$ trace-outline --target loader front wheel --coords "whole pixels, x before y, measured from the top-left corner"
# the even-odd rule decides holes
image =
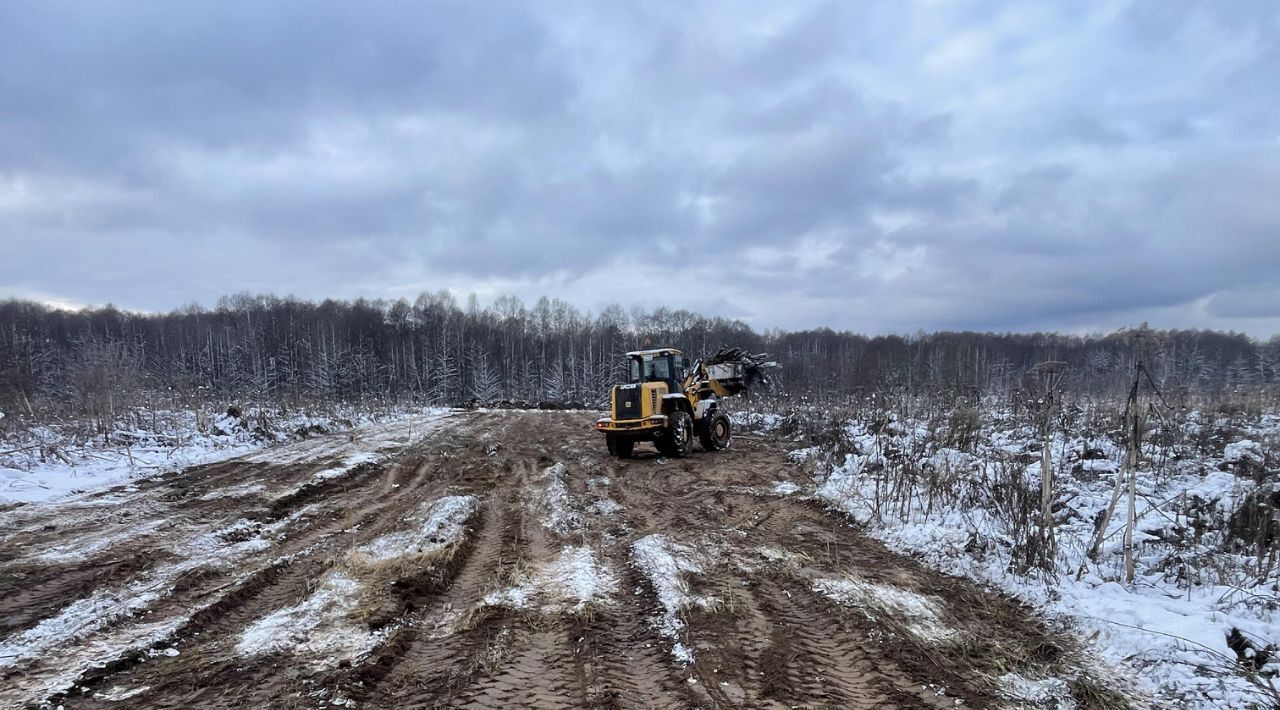
[[[631,458],[635,443],[634,439],[621,437],[615,434],[610,433],[606,435],[606,442],[609,453],[620,458]]]
[[[685,458],[691,453],[694,435],[692,418],[688,413],[682,410],[677,410],[669,413],[667,428],[658,442],[661,453],[674,458]]]
[[[732,435],[730,421],[727,415],[717,412],[710,416],[705,427],[700,433],[700,441],[704,450],[708,452],[722,450],[729,447]]]

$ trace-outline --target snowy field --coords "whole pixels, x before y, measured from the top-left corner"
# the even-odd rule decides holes
[[[836,443],[796,450],[791,457],[811,470],[813,485],[799,492],[843,512],[892,549],[915,556],[938,570],[990,584],[1035,605],[1046,617],[1066,622],[1089,644],[1103,668],[1134,683],[1135,695],[1180,708],[1269,707],[1274,701],[1280,639],[1275,541],[1269,551],[1240,536],[1244,510],[1271,516],[1270,526],[1280,524],[1276,498],[1280,485],[1276,470],[1280,418],[1215,415],[1192,411],[1178,424],[1182,435],[1145,445],[1136,481],[1133,583],[1127,583],[1122,553],[1128,496],[1122,495],[1095,560],[1088,555],[1101,512],[1112,500],[1124,448],[1107,436],[1055,436],[1052,447],[1056,484],[1054,512],[1057,549],[1048,569],[1026,567],[1018,554],[1028,535],[1027,520],[1018,521],[1016,491],[1030,492],[1031,506],[1038,511],[1040,476],[1039,432],[1008,415],[991,417],[963,451],[950,445],[945,427],[887,416],[847,421]],[[776,431],[786,423],[783,416],[758,414],[742,418],[759,429]]]
[[[117,427],[107,434],[86,435],[84,426],[77,422],[16,429],[0,440],[0,504],[50,502],[193,466],[213,463],[266,451],[252,458],[260,461],[289,462],[288,444],[319,434],[343,431],[376,423],[392,423],[449,411],[437,407],[376,416],[355,411],[325,414],[294,413],[283,417],[253,410],[240,417],[227,416],[203,417],[192,411],[141,412],[119,418],[131,425]],[[312,459],[318,454],[312,446],[295,447],[294,460]]]
[[[580,707],[616,700],[615,707],[926,707],[1073,707],[1061,699],[1089,696],[1079,710],[1114,709],[1112,684],[1082,671],[1075,643],[1007,597],[927,568],[856,531],[843,512],[814,505],[808,467],[787,458],[792,446],[780,437],[740,437],[730,449],[669,460],[648,448],[627,461],[609,455],[587,412],[433,411],[244,452],[233,460],[91,494],[10,507],[1,513],[0,602],[0,706],[127,707]]]

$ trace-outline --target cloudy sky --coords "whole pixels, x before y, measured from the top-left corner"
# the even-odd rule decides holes
[[[559,297],[596,312],[606,304],[683,307],[770,327],[895,332],[942,329],[1102,331],[1147,320],[1154,326],[1234,329],[1265,337],[1280,331],[1280,7],[1274,0],[985,2],[962,0],[806,3],[418,2],[31,2],[0,3],[0,295],[155,311],[245,290],[314,298],[399,298],[441,288],[480,296]]]

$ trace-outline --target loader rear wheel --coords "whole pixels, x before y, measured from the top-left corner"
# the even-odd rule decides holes
[[[729,447],[732,435],[730,421],[727,415],[718,412],[711,415],[705,427],[700,433],[700,441],[705,451],[716,451],[725,449]]]
[[[688,413],[682,410],[675,410],[668,415],[667,429],[657,441],[660,452],[674,458],[685,458],[691,453],[694,435],[692,418]]]
[[[609,453],[620,458],[631,458],[633,453],[635,439],[621,437],[615,434],[606,434],[606,442]]]

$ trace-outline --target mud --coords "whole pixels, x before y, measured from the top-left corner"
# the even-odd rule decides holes
[[[897,557],[806,497],[803,473],[787,462],[785,443],[739,438],[730,450],[667,461],[643,446],[633,461],[608,458],[589,413],[542,411],[461,412],[416,434],[378,430],[311,439],[284,450],[168,475],[60,505],[0,512],[0,706],[88,708],[391,707],[436,708],[918,708],[1001,707],[999,675],[1058,673],[1071,662],[1072,648],[1016,603]],[[458,533],[441,533],[389,560],[361,558],[360,547],[390,534],[416,529],[444,496],[474,496],[478,503]],[[690,556],[672,581],[636,564],[635,542],[656,533]],[[290,609],[289,623],[254,650],[261,630]],[[797,484],[799,493],[779,495],[778,481]],[[841,597],[842,588],[874,592]]]

